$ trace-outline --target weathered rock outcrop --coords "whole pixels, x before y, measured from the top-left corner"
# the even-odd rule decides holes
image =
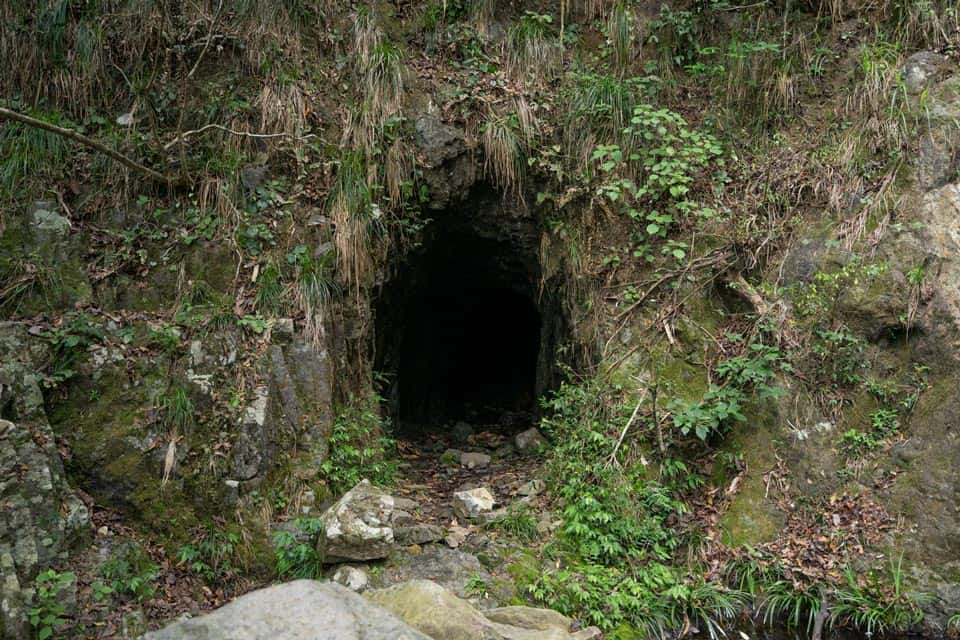
[[[419,154],[425,165],[423,172],[423,180],[431,192],[430,208],[443,209],[464,196],[478,179],[477,164],[470,153],[463,131],[443,123],[435,114],[424,114],[415,121],[416,142]]]
[[[145,636],[143,640],[262,640],[268,638],[291,640],[430,640],[426,636],[401,621],[391,613],[373,604],[339,584],[301,580],[256,591],[239,598],[214,612],[195,619],[177,623]]]
[[[395,505],[394,497],[364,480],[339,499],[321,518],[323,527],[318,543],[319,551],[325,562],[354,561],[364,561],[386,557],[394,546],[394,532],[392,522]]]
[[[69,549],[89,533],[88,509],[68,486],[53,434],[44,411],[38,373],[49,356],[43,343],[29,336],[24,327],[14,323],[1,323],[0,328],[0,500],[3,512],[0,522],[0,638],[29,638],[27,616],[32,598],[32,582],[38,572],[64,559]]]
[[[904,73],[910,95],[924,93],[923,120],[925,127],[918,140],[919,152],[902,171],[904,179],[898,187],[897,224],[889,227],[879,240],[873,261],[884,268],[878,276],[856,278],[838,300],[838,317],[873,344],[869,346],[880,367],[899,381],[910,377],[916,364],[923,364],[927,385],[906,420],[906,438],[882,451],[858,480],[850,481],[836,443],[840,435],[838,426],[796,382],[767,416],[737,430],[733,437],[747,454],[748,473],[722,523],[734,541],[755,544],[775,537],[785,518],[766,497],[769,487],[762,475],[779,467],[788,471],[792,491],[824,497],[844,489],[866,494],[904,524],[905,539],[889,541],[904,553],[904,567],[913,589],[936,596],[927,603],[929,619],[935,626],[960,609],[960,514],[955,507],[960,499],[960,413],[955,393],[960,380],[960,186],[957,181],[960,158],[957,149],[957,124],[960,120],[960,76],[942,79],[947,64],[941,55],[916,55],[909,60]],[[840,264],[821,241],[797,249],[786,264],[787,279],[808,281],[816,271],[834,272]],[[845,409],[846,428],[860,427],[869,422],[869,411],[856,404]],[[869,407],[869,399],[856,402]]]
[[[286,445],[298,444],[300,449],[308,453],[302,463],[304,467],[315,468],[327,455],[327,438],[332,421],[331,365],[326,349],[300,337],[278,332],[262,363],[262,384],[256,388],[253,400],[247,407],[233,449],[233,478],[244,488],[256,486],[277,462],[279,451]]]

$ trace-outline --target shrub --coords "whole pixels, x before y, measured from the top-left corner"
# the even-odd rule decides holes
[[[199,530],[194,542],[181,546],[177,553],[178,562],[193,573],[202,576],[208,583],[221,583],[231,580],[239,574],[237,555],[240,537],[238,533],[211,526]]]
[[[389,437],[389,423],[379,415],[380,398],[372,394],[364,403],[341,408],[336,416],[329,441],[329,456],[321,465],[320,470],[333,493],[338,495],[348,490],[365,478],[377,485],[390,485],[397,474],[397,463],[395,459],[395,441]]]
[[[297,518],[292,522],[298,531],[296,535],[288,531],[281,530],[274,533],[273,538],[275,553],[275,566],[278,577],[282,579],[320,579],[322,572],[322,559],[317,550],[317,539],[322,531],[322,525],[320,519],[308,518]]]
[[[119,595],[142,602],[153,597],[155,593],[155,583],[159,575],[159,566],[155,564],[141,546],[135,543],[123,543],[100,568],[99,573],[103,579],[96,591],[100,596],[113,595]]]

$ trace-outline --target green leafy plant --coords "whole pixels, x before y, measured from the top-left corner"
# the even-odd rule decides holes
[[[48,384],[55,384],[71,378],[77,373],[75,369],[79,364],[89,346],[103,341],[106,335],[101,326],[84,313],[67,313],[60,326],[56,326],[44,333],[44,338],[50,343],[53,353],[49,369]]]
[[[241,537],[238,533],[212,526],[208,526],[199,531],[194,542],[181,546],[177,553],[178,562],[192,572],[201,576],[210,583],[225,583],[239,575],[238,549]]]
[[[480,575],[474,573],[467,581],[464,587],[465,594],[470,597],[477,597],[482,598],[487,596],[489,590],[489,586],[486,580]]]
[[[648,247],[660,238],[665,238],[674,226],[685,220],[715,216],[716,212],[693,198],[695,184],[709,168],[724,165],[722,147],[713,136],[691,128],[679,114],[647,104],[633,106],[631,118],[624,128],[619,143],[598,145],[591,155],[601,179],[595,194],[635,222],[639,248],[634,254],[652,260]],[[674,246],[666,251],[678,258],[680,246]]]
[[[311,518],[298,518],[293,521],[294,526],[297,530],[296,534],[286,530],[276,531],[273,535],[273,541],[275,553],[275,564],[277,575],[282,579],[319,579],[322,574],[322,559],[317,550],[317,540],[322,530],[322,524],[319,519]]]
[[[864,340],[845,327],[834,330],[816,330],[818,340],[813,346],[813,352],[819,360],[821,366],[820,370],[829,375],[829,379],[835,384],[843,386],[849,386],[857,384],[862,381],[861,372],[865,366],[864,350],[866,346]]]
[[[76,580],[75,574],[71,572],[60,573],[51,568],[38,574],[34,581],[35,589],[35,606],[29,611],[29,621],[35,632],[38,640],[46,640],[52,637],[67,622],[66,615],[66,609],[63,603],[62,592],[70,587]]]
[[[361,402],[340,408],[335,418],[329,442],[329,457],[321,464],[320,472],[326,478],[331,490],[338,495],[348,490],[365,478],[378,485],[390,485],[396,477],[397,463],[395,456],[395,441],[389,437],[389,424],[379,413],[380,398],[371,396]]]
[[[742,421],[746,419],[743,411],[751,393],[755,393],[761,398],[768,398],[777,395],[778,389],[771,384],[778,371],[791,371],[791,366],[779,349],[759,343],[750,343],[746,354],[724,360],[715,367],[719,379],[718,383],[712,383],[700,401],[673,401],[670,405],[673,416],[673,425],[684,436],[691,434],[704,441],[721,434],[728,430],[734,421]]]
[[[159,575],[159,566],[155,564],[140,545],[133,543],[124,543],[116,549],[109,559],[100,568],[99,573],[103,581],[97,591],[104,596],[112,594],[126,597],[142,602],[151,598],[155,595],[155,583]]]

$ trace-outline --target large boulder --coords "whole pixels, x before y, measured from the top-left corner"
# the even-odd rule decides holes
[[[37,371],[48,356],[45,345],[29,336],[23,327],[15,323],[0,323],[0,501],[3,505],[3,516],[0,520],[0,638],[30,638],[27,616],[32,600],[32,582],[39,572],[64,560],[72,546],[81,541],[89,534],[89,516],[85,505],[68,486],[54,437],[44,410]]]
[[[209,614],[172,625],[144,636],[144,640],[260,640],[271,638],[291,640],[429,640],[429,638],[401,621],[391,613],[373,604],[341,585],[307,580],[299,580],[252,592]]]
[[[478,578],[489,584],[493,579],[475,555],[441,545],[428,545],[420,549],[401,549],[392,554],[383,567],[371,580],[371,587],[384,588],[417,579],[428,579],[437,583],[462,598],[468,598],[470,582]]]
[[[363,480],[341,498],[321,516],[322,532],[318,541],[318,549],[325,562],[364,561],[387,557],[394,546],[394,532],[392,521],[396,502],[391,495],[373,485],[367,480]]]
[[[476,609],[467,601],[457,597],[436,583],[428,580],[414,580],[385,589],[369,591],[365,595],[370,601],[393,613],[411,626],[437,640],[558,640],[573,639],[584,640],[597,637],[600,632],[594,628],[586,629],[576,633],[569,633],[572,621],[555,612],[527,607],[511,607],[482,612]]]

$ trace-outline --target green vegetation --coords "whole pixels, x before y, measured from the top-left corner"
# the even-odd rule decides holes
[[[620,389],[595,379],[579,385],[565,384],[543,405],[551,412],[542,425],[556,443],[547,463],[549,485],[562,504],[563,525],[560,532],[560,547],[552,551],[562,559],[563,568],[544,572],[527,585],[527,592],[533,599],[607,629],[630,627],[648,637],[663,637],[668,630],[681,627],[686,619],[708,631],[712,637],[720,637],[723,625],[733,619],[746,601],[745,593],[700,580],[696,568],[672,564],[684,540],[666,523],[688,510],[675,489],[652,478],[642,464],[636,464],[637,451],[621,448],[621,458],[616,457],[617,427],[625,418],[625,405],[618,398]]]
[[[397,475],[397,465],[394,440],[390,437],[389,424],[379,415],[381,398],[372,395],[361,402],[341,408],[337,413],[329,441],[330,456],[321,464],[320,472],[334,495],[340,495],[364,479],[381,486],[390,486]]]
[[[34,630],[37,640],[44,640],[55,637],[61,627],[67,623],[66,612],[61,592],[71,587],[76,582],[76,575],[71,572],[58,572],[52,569],[48,569],[39,573],[35,579],[35,600],[34,607],[30,610],[29,621]]]
[[[191,572],[202,577],[211,584],[222,584],[227,583],[237,577],[242,569],[239,560],[239,547],[241,539],[240,533],[213,526],[208,526],[198,532],[191,543],[181,546],[177,552],[177,561]]]
[[[888,637],[892,634],[900,634],[916,627],[923,619],[921,605],[927,600],[927,596],[907,593],[903,585],[902,562],[891,562],[889,576],[872,570],[859,578],[850,566],[846,568],[842,584],[812,583],[788,577],[783,567],[777,560],[751,550],[732,561],[725,570],[728,580],[746,590],[755,597],[758,609],[767,625],[784,624],[789,628],[811,633],[825,605],[829,612],[823,620],[827,626],[858,631],[870,636]]]
[[[884,636],[890,633],[902,633],[918,625],[924,619],[921,605],[927,597],[909,594],[903,587],[902,556],[895,564],[891,559],[889,580],[872,571],[863,579],[859,579],[849,567],[845,573],[846,585],[837,590],[835,603],[831,605],[830,624],[856,629],[871,637],[875,635]]]
[[[485,525],[487,529],[498,531],[519,541],[529,543],[538,538],[538,527],[536,515],[529,506],[522,504],[510,506],[504,514]]]
[[[276,574],[282,579],[320,579],[322,572],[322,559],[317,552],[317,540],[322,530],[322,524],[319,519],[309,518],[297,518],[293,522],[296,533],[285,530],[276,531],[273,536]]]
[[[674,414],[673,425],[685,436],[692,433],[704,441],[724,434],[731,426],[732,421],[742,421],[746,419],[743,413],[751,391],[756,393],[760,399],[774,397],[779,390],[772,384],[777,372],[788,372],[792,367],[778,349],[759,343],[751,343],[746,354],[725,360],[716,366],[719,382],[711,384],[701,400],[695,402],[673,401],[670,406]]]
[[[694,627],[713,638],[748,608],[769,624],[810,632],[830,609],[829,625],[893,634],[920,621],[918,603],[904,593],[899,565],[890,576],[867,573],[870,544],[844,546],[849,574],[808,576],[759,552],[732,563],[722,584],[717,576],[716,520],[732,512],[795,505],[772,518],[817,518],[810,494],[854,491],[860,470],[909,477],[910,463],[892,473],[883,452],[911,434],[914,409],[927,384],[914,339],[941,340],[924,322],[942,325],[941,271],[916,220],[926,205],[914,182],[948,183],[950,176],[926,176],[955,160],[950,133],[933,135],[945,112],[936,90],[908,91],[903,61],[918,51],[957,52],[960,17],[955,0],[749,2],[690,0],[662,3],[588,0],[530,7],[490,0],[431,0],[398,4],[252,0],[177,2],[43,0],[0,7],[0,59],[23,61],[0,76],[2,106],[77,130],[144,164],[185,178],[174,188],[148,182],[63,137],[3,120],[0,129],[0,309],[48,342],[52,359],[42,372],[47,411],[58,418],[56,438],[43,445],[63,452],[70,478],[111,487],[105,498],[168,548],[180,546],[198,522],[218,518],[177,553],[181,566],[219,588],[243,584],[252,549],[265,549],[276,517],[285,518],[302,487],[340,494],[364,478],[389,486],[399,474],[396,447],[368,371],[384,356],[377,297],[444,226],[427,218],[460,214],[460,195],[492,192],[517,228],[482,230],[539,246],[539,256],[523,256],[557,352],[548,354],[573,367],[550,379],[542,427],[557,445],[545,453],[546,499],[562,523],[556,534],[539,533],[534,509],[515,505],[486,527],[538,559],[522,593],[603,628],[610,637],[685,635]],[[302,465],[301,431],[280,428],[260,492],[223,494],[252,390],[269,383],[278,348],[295,379],[295,363],[276,331],[278,318],[292,318],[297,331],[334,364],[336,408],[326,459]],[[274,569],[282,579],[320,576],[317,520],[299,519],[272,537]],[[110,560],[93,589],[100,598],[150,599],[159,571],[145,555]],[[837,429],[821,452],[840,476],[807,488],[783,479],[827,423]],[[37,199],[51,200],[70,222],[70,234],[53,242],[40,238],[22,212]],[[747,455],[756,433],[770,453],[759,461]],[[75,296],[71,275],[82,279],[89,292]],[[784,378],[792,397],[775,401]],[[476,596],[492,587],[472,579]]]
[[[135,543],[125,543],[112,553],[111,557],[101,566],[99,571],[102,582],[96,583],[95,592],[100,599],[110,596],[130,598],[140,602],[153,598],[156,591],[156,582],[159,575],[159,568],[140,545]]]

